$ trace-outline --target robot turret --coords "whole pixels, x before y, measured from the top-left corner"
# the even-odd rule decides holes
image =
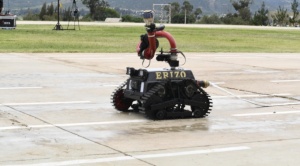
[[[157,56],[156,60],[159,61],[164,61],[168,62],[171,68],[174,68],[179,66],[179,61],[177,60],[178,56],[177,54],[183,52],[178,51],[176,46],[176,42],[172,35],[168,32],[164,31],[165,27],[164,25],[157,26],[154,22],[154,16],[153,11],[145,11],[143,15],[144,20],[147,33],[145,35],[141,35],[141,40],[137,47],[137,52],[141,59],[145,59],[150,60],[154,57],[156,50],[159,46],[159,42],[156,38],[166,38],[168,41],[170,45],[170,51],[166,52],[161,51]]]

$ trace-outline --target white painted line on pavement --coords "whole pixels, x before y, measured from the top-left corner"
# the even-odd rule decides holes
[[[288,93],[284,93],[282,94],[278,94],[264,95],[244,95],[230,96],[212,96],[212,98],[233,98],[237,97],[244,98],[259,97],[274,97],[285,96],[289,96],[293,95]]]
[[[209,82],[217,85],[224,84],[225,84],[225,82]]]
[[[230,58],[228,59],[233,58],[241,58],[246,59],[257,58],[257,57],[253,55],[252,57],[252,55],[250,56],[245,57],[247,56],[236,56],[232,55],[228,56],[230,55],[226,56],[228,55],[224,56],[220,55],[215,55],[210,57],[215,58],[223,58],[221,59]],[[200,56],[196,57],[198,56],[189,56],[189,58],[194,59],[204,59],[204,57],[202,56],[198,57]]]
[[[241,71],[239,72],[216,72],[216,74],[244,74],[249,72]]]
[[[97,58],[97,59],[110,60],[123,59],[125,58]]]
[[[269,115],[284,114],[289,114],[300,113],[300,111],[283,111],[279,112],[275,111],[277,112],[271,112],[257,113],[242,114],[235,114],[231,116],[235,116],[240,117],[245,116],[256,116],[265,115]]]
[[[239,147],[235,147],[221,148],[213,149],[201,150],[189,151],[179,152],[169,153],[155,154],[143,155],[136,156],[134,157],[142,159],[151,158],[167,157],[180,156],[189,155],[202,154],[213,153],[222,152],[235,151],[242,150],[246,150],[250,149],[249,147],[241,146]]]
[[[16,126],[0,127],[0,131],[7,130],[25,129],[39,128],[43,128],[60,127],[66,127],[83,126],[101,125],[108,125],[119,124],[136,123],[147,122],[147,120],[128,120],[124,121],[115,121],[99,122],[95,122],[77,123],[61,124],[57,124],[49,125],[51,124],[40,125],[36,125],[20,126]]]
[[[265,71],[261,70],[263,71],[256,70],[258,71],[254,70],[246,70],[242,71],[238,71],[226,72],[216,72],[216,74],[265,74],[274,73],[278,73],[282,71]]]
[[[280,93],[276,94],[270,94],[273,96],[291,96],[293,94],[287,93]]]
[[[92,59],[107,60],[116,60],[119,59],[117,60],[121,59],[125,59],[123,58],[117,58],[119,57],[112,58],[108,58],[94,57],[54,57],[56,58],[71,59],[83,59],[84,61],[84,59],[88,60]]]
[[[295,102],[297,103],[287,103],[273,104],[268,105],[270,106],[283,106],[296,105],[300,105],[300,102]]]
[[[300,105],[300,102],[292,103],[285,103],[275,104],[271,104],[261,103],[249,100],[242,98],[227,90],[223,88],[212,83],[211,84],[212,86],[222,91],[227,93],[228,94],[246,102],[259,106],[264,107],[269,107],[280,106],[295,105]]]
[[[22,165],[23,166],[62,166],[71,165],[90,164],[101,163],[106,162],[123,161],[130,160],[143,159],[156,158],[167,157],[184,156],[188,155],[205,154],[211,153],[228,152],[232,151],[249,150],[250,148],[251,147],[244,146],[241,146],[237,147],[232,147],[222,148],[210,149],[202,150],[188,151],[169,153],[151,154],[145,155],[129,156],[113,157],[105,158],[91,159],[73,160],[56,162],[42,163]],[[21,166],[19,165],[5,165],[8,166]]]
[[[103,87],[116,87],[121,85],[103,85]]]
[[[300,82],[300,80],[272,80],[269,82],[278,83],[291,82]]]
[[[12,90],[25,89],[40,89],[44,87],[0,87],[0,90]]]
[[[64,102],[40,102],[24,103],[0,103],[0,105],[12,106],[27,105],[45,105],[60,104],[78,104],[89,103],[92,101],[68,101]]]

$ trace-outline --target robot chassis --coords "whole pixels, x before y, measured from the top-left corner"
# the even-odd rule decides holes
[[[212,105],[211,97],[202,89],[209,86],[209,82],[205,81],[196,81],[191,70],[179,68],[179,62],[177,59],[179,53],[183,55],[183,53],[177,50],[175,41],[171,34],[165,31],[163,25],[157,27],[153,22],[153,11],[146,11],[143,15],[146,26],[147,34],[141,36],[141,40],[137,47],[137,51],[140,58],[144,60],[151,60],[154,56],[156,50],[159,44],[157,38],[166,38],[170,44],[170,52],[165,52],[161,51],[156,57],[156,61],[166,61],[170,66],[170,68],[156,69],[136,69],[131,67],[127,67],[126,74],[130,76],[127,80],[116,89],[112,94],[112,103],[114,108],[119,111],[126,112],[131,111],[144,112],[149,119],[160,120],[170,118],[184,118],[189,117],[200,118],[205,117],[210,113]],[[190,106],[190,110],[186,109],[186,106]]]

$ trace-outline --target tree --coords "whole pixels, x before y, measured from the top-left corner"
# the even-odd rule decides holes
[[[125,15],[123,16],[122,17],[122,22],[137,22],[141,23],[144,22],[142,17],[133,16],[129,15]]]
[[[109,7],[108,1],[107,3],[105,0],[82,0],[83,4],[87,6],[85,7],[88,7],[90,11],[90,15],[93,20],[95,18],[96,10],[100,8],[98,7],[102,7],[106,8]]]
[[[252,0],[239,0],[238,2],[234,1],[232,1],[232,4],[236,11],[240,11],[239,10],[244,8],[248,8],[251,3],[252,5]]]
[[[249,23],[244,21],[241,17],[238,16],[238,14],[234,14],[230,13],[226,15],[222,17],[221,16],[221,21],[225,24],[238,25],[242,25],[249,24]]]
[[[289,15],[287,13],[287,9],[283,9],[285,8],[280,6],[279,7],[274,15],[272,15],[272,16],[274,23],[279,25],[280,26],[284,26],[288,24],[289,19]]]
[[[40,20],[44,20],[44,15],[46,15],[47,11],[46,10],[46,6],[47,6],[45,2],[42,7],[40,12],[39,17]]]
[[[175,2],[171,3],[171,14],[175,15],[179,13],[180,13],[180,4],[178,2]]]
[[[180,4],[177,2],[172,2],[174,3],[169,3],[171,6],[171,15],[175,15],[179,13],[180,11]],[[167,13],[168,15],[169,13],[169,6],[165,6],[164,9]]]
[[[23,18],[25,20],[39,20],[39,14],[35,14],[30,8],[28,8],[27,13]]]
[[[172,19],[172,23],[184,23],[185,19],[185,15],[183,14],[177,14],[173,16]],[[195,23],[195,21],[196,21],[194,16],[192,15],[187,15],[186,18],[186,23]]]
[[[191,5],[189,1],[185,1],[184,0],[183,5],[181,9],[183,14],[184,13],[188,15],[192,13],[193,9],[193,5]]]
[[[68,7],[68,8],[63,10],[62,13],[62,19],[63,21],[67,21],[72,20],[73,16],[72,17],[72,12],[70,7]]]
[[[54,15],[54,6],[52,2],[50,5],[50,6],[47,7],[47,11],[46,14],[50,16]]]
[[[299,5],[297,1],[298,0],[294,0],[292,4],[291,2],[291,7],[293,15],[290,19],[291,20],[289,20],[291,24],[293,24],[294,27],[296,22],[297,24],[297,18],[299,15],[298,7]]]
[[[194,12],[195,17],[198,19],[202,13],[202,12],[201,8],[197,8]]]
[[[266,25],[264,26],[268,25],[268,15],[269,11],[267,10],[265,6],[265,2],[263,2],[261,8],[256,12],[255,13],[253,19],[253,21],[252,21],[254,25]]]
[[[188,1],[184,1],[182,5],[181,10],[178,14],[175,14],[172,18],[172,22],[175,23],[194,23],[196,21],[195,17],[192,12],[193,12],[193,5]]]
[[[103,7],[98,6],[96,9],[95,15],[94,16],[94,20],[103,21],[107,18],[110,17],[120,17],[120,15],[114,10],[109,8]]]
[[[186,20],[186,23],[195,23],[196,21],[196,17],[203,13],[202,12],[201,8],[197,8],[194,12],[193,9],[194,8],[193,5],[187,0],[183,2],[182,6],[177,2],[170,3],[171,5],[171,22],[174,23],[185,23]],[[169,7],[164,7],[164,9],[169,15]]]
[[[202,24],[222,24],[222,22],[219,17],[215,14],[214,14],[210,16],[206,16],[206,15],[202,17],[199,23]]]
[[[245,24],[249,24],[251,19],[251,13],[249,5],[252,4],[252,0],[240,0],[238,1],[232,1],[232,4],[234,8],[238,13],[238,15],[237,16],[241,18],[244,22],[245,20]]]

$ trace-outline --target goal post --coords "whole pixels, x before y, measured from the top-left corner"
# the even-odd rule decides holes
[[[158,19],[160,23],[169,23],[170,25],[171,21],[171,4],[153,4],[153,8],[154,14]]]

